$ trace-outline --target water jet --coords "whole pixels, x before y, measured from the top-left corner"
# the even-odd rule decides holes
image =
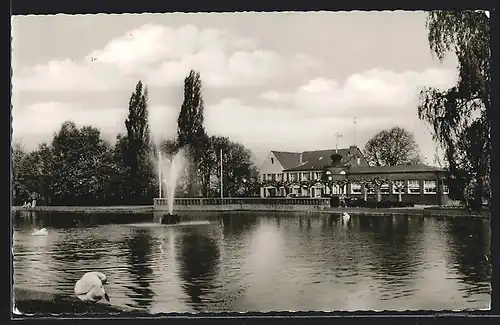
[[[158,172],[160,187],[160,199],[162,196],[162,185],[165,185],[165,197],[167,200],[168,213],[160,217],[160,224],[175,224],[180,222],[180,216],[173,213],[174,200],[177,187],[177,183],[184,170],[186,161],[183,150],[181,149],[170,159],[163,160],[161,153],[159,151]]]

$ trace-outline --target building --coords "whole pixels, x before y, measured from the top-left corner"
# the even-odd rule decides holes
[[[271,151],[261,166],[260,170],[261,188],[261,197],[283,197],[287,196],[310,197],[334,196],[342,193],[348,196],[367,199],[388,200],[394,200],[419,204],[443,204],[447,201],[448,191],[446,184],[446,174],[443,169],[423,164],[398,166],[369,166],[360,149],[356,146],[351,146],[346,149],[297,152],[291,152]]]

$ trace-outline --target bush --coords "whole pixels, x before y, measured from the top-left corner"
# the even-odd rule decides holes
[[[388,208],[401,207],[399,208],[406,207],[413,207],[415,203],[411,202],[402,202],[396,201],[384,200],[379,202],[378,201],[377,207],[380,208]]]
[[[339,197],[335,196],[332,196],[330,200],[330,206],[333,207],[338,207],[340,203]]]
[[[363,199],[358,198],[354,197],[352,198],[346,199],[346,205],[349,207],[365,207],[366,205],[366,201]]]

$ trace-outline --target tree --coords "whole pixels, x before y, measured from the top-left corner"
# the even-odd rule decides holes
[[[24,174],[23,165],[23,161],[26,154],[20,143],[16,142],[13,144],[12,151],[12,193],[13,205],[16,205],[24,201],[27,191],[25,187],[24,178],[23,180]]]
[[[377,202],[380,202],[381,200],[381,186],[388,183],[388,179],[383,177],[373,177],[371,178],[370,179],[371,184],[372,183],[375,188],[377,196]]]
[[[179,144],[177,140],[176,139],[174,140],[170,139],[161,142],[160,147],[161,152],[167,154],[168,156],[172,156],[176,154],[178,152],[179,148]]]
[[[258,173],[256,168],[251,159],[251,152],[241,144],[231,141],[225,137],[213,136],[209,138],[210,146],[211,159],[207,160],[211,169],[211,179],[216,181],[212,183],[212,193],[216,193],[220,195],[220,170],[221,160],[220,151],[222,148],[223,182],[224,197],[232,197],[252,195],[255,185],[258,180]]]
[[[395,189],[397,189],[398,193],[398,201],[401,202],[402,202],[402,190],[404,190],[405,186],[405,182],[401,180],[395,180],[397,181],[393,181],[392,183]]]
[[[444,91],[432,88],[426,88],[421,92],[418,110],[419,118],[431,125],[434,138],[443,150],[450,174],[449,184],[450,188],[450,196],[454,196],[467,204],[473,209],[480,209],[483,198],[489,200],[491,196],[490,187],[491,161],[491,142],[490,138],[492,115],[491,92],[491,74],[490,70],[491,60],[489,19],[483,12],[465,11],[434,11],[429,13],[426,23],[430,48],[439,60],[443,60],[451,51],[458,58],[458,83],[453,87]],[[468,199],[465,198],[465,190],[475,187],[474,191],[467,190]]]
[[[355,182],[363,186],[364,192],[364,200],[367,201],[367,197],[368,193],[366,193],[370,190],[374,190],[376,193],[377,197],[377,201],[380,202],[381,200],[381,194],[380,190],[381,186],[388,183],[389,182],[387,178],[383,177],[375,176],[367,176],[356,180]]]
[[[399,165],[416,164],[421,162],[421,157],[418,145],[416,143],[413,134],[400,127],[394,127],[390,129],[381,131],[368,141],[365,147],[364,155],[370,165],[381,166],[392,166]]]
[[[35,167],[31,169],[35,173],[36,185],[33,186],[35,190],[39,195],[40,203],[45,204],[50,204],[52,196],[50,189],[51,185],[53,181],[53,152],[51,147],[47,143],[43,143],[38,146],[37,150],[33,151],[28,155],[33,159],[33,163],[29,165]]]
[[[122,151],[120,155],[123,160],[123,178],[124,184],[123,186],[125,199],[131,203],[143,203],[150,202],[156,192],[154,186],[156,181],[153,163],[150,158],[152,148],[151,145],[148,121],[148,94],[147,87],[143,87],[142,81],[138,81],[135,90],[130,97],[129,106],[129,113],[125,123],[127,132],[119,146]]]
[[[201,162],[209,145],[208,138],[203,125],[204,119],[204,105],[201,92],[202,85],[199,73],[191,70],[189,74],[184,81],[184,100],[178,118],[178,127],[177,131],[178,137],[178,144],[180,148],[185,148],[190,161],[188,174],[189,184],[188,189],[189,195],[195,195],[201,192],[197,188],[198,179],[206,177],[208,172],[199,168],[208,163]]]
[[[113,160],[111,146],[105,141],[101,137],[100,131],[94,127],[86,126],[78,129],[73,122],[67,121],[61,127],[60,131],[55,135],[52,143],[53,157],[52,170],[53,180],[50,185],[50,190],[53,197],[53,203],[71,205],[75,204],[94,205],[105,203],[108,199],[106,189],[116,171],[116,166]]]
[[[372,182],[371,183],[371,178],[364,177],[355,181],[362,186],[363,190],[364,200],[367,201],[368,193],[368,191],[373,189],[374,191],[374,186]]]

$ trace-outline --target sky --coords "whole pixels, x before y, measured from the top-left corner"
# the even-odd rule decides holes
[[[113,142],[119,132],[124,132],[130,97],[139,79],[149,87],[149,123],[154,140],[174,138],[176,134],[177,118],[183,99],[183,80],[192,68],[199,71],[202,79],[205,108],[205,128],[209,135],[225,136],[244,145],[252,151],[257,165],[265,159],[270,150],[295,151],[330,149],[347,147],[354,144],[363,149],[368,140],[383,129],[400,126],[413,133],[427,164],[434,164],[435,145],[428,126],[417,118],[418,93],[425,86],[447,89],[456,83],[456,60],[452,56],[441,63],[430,51],[425,24],[426,13],[415,11],[353,12],[224,13],[190,14],[179,13],[150,14],[15,16],[12,22],[12,70],[13,140],[21,143],[26,150],[32,150],[44,141],[49,142],[65,120],[73,120],[77,126],[92,125],[99,128],[106,139]]]

